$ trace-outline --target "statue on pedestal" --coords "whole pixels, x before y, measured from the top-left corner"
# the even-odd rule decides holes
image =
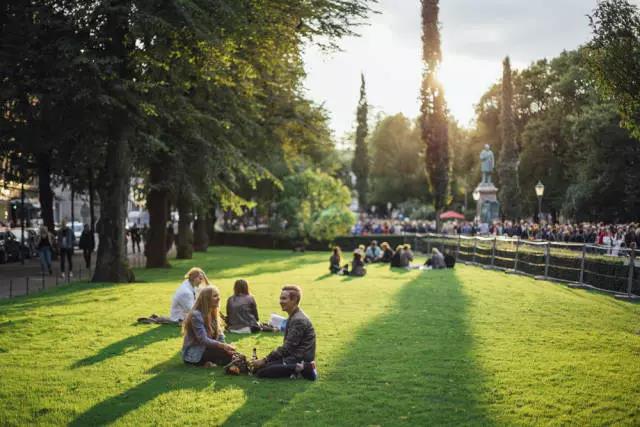
[[[481,165],[482,179],[481,184],[491,184],[491,174],[494,168],[494,156],[488,144],[485,144],[484,148],[480,154]]]

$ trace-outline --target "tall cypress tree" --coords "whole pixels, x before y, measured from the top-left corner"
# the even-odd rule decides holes
[[[421,115],[420,119],[422,140],[426,147],[426,168],[437,214],[446,207],[449,201],[450,156],[449,151],[447,112],[443,88],[437,77],[437,73],[441,60],[440,36],[438,24],[439,0],[422,0],[423,54],[423,80],[421,90]]]
[[[365,82],[364,75],[361,73],[361,78],[360,97],[357,110],[357,126],[355,140],[355,151],[352,164],[352,168],[357,180],[356,185],[356,189],[358,193],[358,197],[359,207],[361,211],[367,210],[367,203],[368,181],[370,161],[369,156],[366,138],[368,133],[367,119],[368,111],[368,105],[366,99]]]
[[[520,214],[519,203],[520,197],[519,190],[517,169],[518,161],[518,155],[515,138],[516,136],[516,129],[512,107],[513,101],[513,90],[511,78],[511,69],[508,55],[504,60],[503,64],[502,97],[500,121],[502,144],[498,165],[498,171],[501,187],[499,191],[499,198],[504,216],[509,219],[517,219]]]

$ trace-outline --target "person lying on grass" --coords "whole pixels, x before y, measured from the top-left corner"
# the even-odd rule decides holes
[[[169,317],[161,316],[154,314],[147,318],[139,318],[137,322],[142,323],[174,324],[179,325],[185,318],[195,303],[198,288],[202,282],[209,286],[208,278],[202,269],[198,267],[193,267],[184,275],[185,281],[179,286],[174,295],[172,300]]]
[[[226,321],[228,330],[233,333],[249,333],[263,331],[271,332],[275,329],[268,325],[260,324],[256,301],[249,291],[249,286],[247,280],[239,279],[234,283],[234,295],[228,298],[226,306],[227,314]]]
[[[296,285],[287,285],[282,288],[280,299],[281,307],[289,316],[284,335],[284,343],[264,358],[253,361],[253,368],[256,376],[266,378],[301,377],[314,381],[317,377],[315,361],[316,341],[315,331],[310,320],[299,307],[302,294],[300,287]]]
[[[235,348],[231,345],[224,343],[223,326],[219,311],[220,294],[216,286],[205,286],[199,293],[192,310],[187,314],[182,326],[182,332],[184,336],[182,351],[182,358],[185,363],[200,366],[225,365],[230,363],[235,352]]]

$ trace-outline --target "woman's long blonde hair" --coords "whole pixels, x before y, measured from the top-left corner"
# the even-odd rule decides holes
[[[193,310],[197,310],[202,313],[209,338],[216,339],[221,335],[223,328],[223,324],[220,315],[219,304],[216,308],[212,304],[212,299],[215,292],[219,295],[218,287],[211,285],[202,288],[200,291],[192,309],[187,315],[182,325],[182,332],[184,336],[192,330],[192,314]]]

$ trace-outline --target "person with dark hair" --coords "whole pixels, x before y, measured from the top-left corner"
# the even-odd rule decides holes
[[[86,268],[89,269],[91,268],[91,257],[92,253],[95,248],[95,241],[94,236],[88,224],[84,224],[84,226],[79,242],[79,248],[82,249]]]
[[[367,248],[365,253],[365,257],[364,259],[365,263],[372,263],[379,262],[382,258],[383,252],[377,244],[377,240],[372,240],[370,244]]]
[[[65,260],[67,260],[68,268],[68,277],[73,277],[72,259],[75,243],[75,236],[72,230],[67,224],[67,220],[63,218],[59,231],[58,229],[57,241],[60,257],[60,263],[61,275],[64,280],[65,276]]]
[[[315,361],[316,341],[316,335],[311,321],[299,307],[302,295],[300,287],[296,285],[287,285],[282,288],[280,299],[280,307],[289,315],[284,334],[284,343],[264,358],[253,361],[253,367],[256,376],[266,378],[300,377],[314,381],[317,377]]]
[[[384,242],[380,245],[383,252],[382,257],[380,261],[383,263],[390,263],[392,258],[394,254],[393,250],[387,242]]]
[[[356,250],[353,255],[352,265],[351,266],[351,271],[347,274],[351,276],[362,277],[366,275],[366,271],[365,264],[363,260],[362,251]]]
[[[237,279],[234,285],[234,295],[228,298],[226,308],[227,316],[226,320],[228,330],[233,333],[246,333],[257,332],[261,330],[256,302],[254,297],[250,293],[248,283],[245,279]]]
[[[341,267],[342,257],[341,248],[338,246],[334,246],[332,254],[329,260],[330,262],[330,271],[332,274],[336,274],[340,273],[343,269],[342,265]]]

